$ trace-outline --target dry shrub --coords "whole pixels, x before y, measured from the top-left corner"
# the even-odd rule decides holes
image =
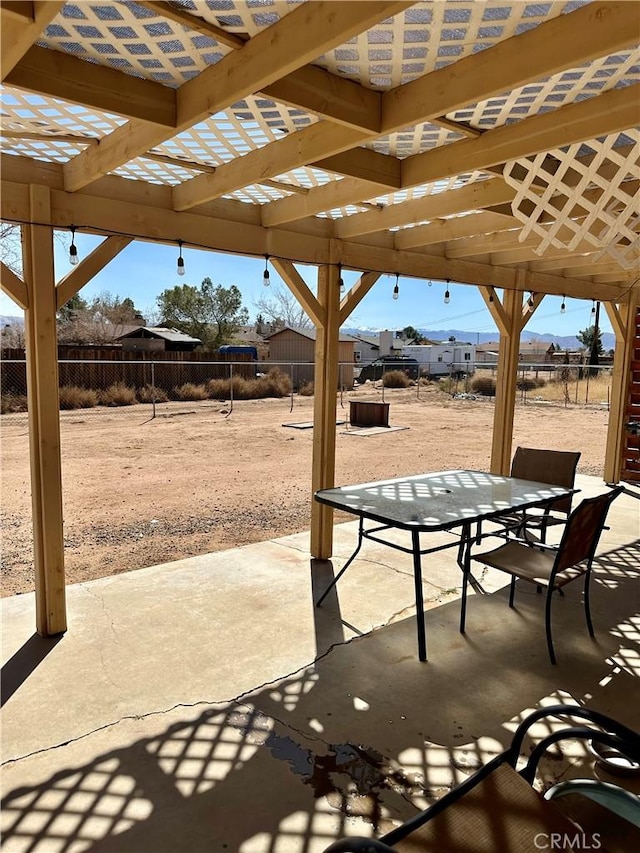
[[[535,379],[530,377],[522,376],[517,379],[516,386],[518,390],[525,391],[531,391],[538,387]]]
[[[24,395],[8,393],[2,395],[0,399],[0,413],[4,414],[28,411],[27,397]]]
[[[451,394],[455,394],[458,388],[458,380],[454,377],[449,376],[438,379],[438,386],[439,390],[445,393]]]
[[[150,384],[146,384],[143,388],[138,389],[137,394],[140,403],[167,402],[170,398],[164,390]]]
[[[409,387],[412,383],[411,379],[401,370],[392,370],[384,373],[382,378],[383,386],[391,388],[404,388]]]
[[[484,396],[495,396],[496,388],[496,380],[491,376],[486,376],[478,375],[473,378],[471,382],[471,387],[472,391]]]
[[[60,410],[70,410],[94,407],[98,405],[98,393],[94,390],[76,386],[62,386],[59,391]]]
[[[172,395],[175,399],[183,401],[199,401],[209,399],[209,392],[207,386],[203,384],[185,383],[184,384],[173,388]]]
[[[282,397],[287,396],[291,393],[292,387],[291,377],[277,368],[272,368],[265,377],[260,377],[255,380],[261,390],[260,397]]]
[[[137,400],[136,394],[134,389],[120,382],[111,385],[108,389],[99,392],[98,397],[100,404],[106,406],[124,406],[136,404]]]
[[[291,393],[291,380],[288,375],[275,368],[265,375],[250,379],[239,376],[233,376],[233,398],[238,400],[261,399],[268,397],[283,397]],[[206,387],[208,395],[211,399],[226,400],[231,398],[229,379],[213,379],[208,382]]]
[[[314,396],[314,381],[309,382],[303,382],[300,387],[298,391],[299,395],[304,396]]]
[[[228,379],[212,379],[207,382],[206,387],[208,396],[210,399],[223,400],[227,400],[229,397],[229,389],[230,387]]]

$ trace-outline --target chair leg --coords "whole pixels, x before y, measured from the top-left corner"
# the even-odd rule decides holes
[[[515,590],[516,582],[516,576],[512,575],[510,587],[509,603],[509,607],[513,609],[514,603]]]
[[[590,606],[590,576],[591,572],[589,567],[585,575],[584,596],[584,602],[585,614],[588,630],[591,637],[595,636],[591,617]]]
[[[553,584],[550,584],[547,590],[545,613],[545,623],[547,643],[550,659],[552,664],[556,665],[556,659],[553,645],[551,629],[551,608],[553,588]]]

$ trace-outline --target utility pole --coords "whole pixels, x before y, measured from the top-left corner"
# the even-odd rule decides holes
[[[590,373],[595,376],[598,372],[597,367],[599,363],[599,324],[600,302],[598,301],[595,308],[595,317],[593,329],[593,336],[590,357],[590,362],[591,368]]]

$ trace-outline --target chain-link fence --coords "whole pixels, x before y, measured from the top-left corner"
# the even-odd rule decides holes
[[[59,359],[60,407],[62,411],[83,410],[84,414],[99,413],[105,409],[125,411],[132,406],[148,406],[150,418],[163,411],[177,411],[181,406],[224,401],[231,409],[246,399],[282,398],[292,411],[296,397],[313,395],[314,363],[151,359],[139,360]],[[564,406],[608,406],[611,392],[611,366],[527,364],[520,367],[517,376],[517,399],[522,403],[539,403]],[[413,383],[417,399],[425,398],[426,385],[434,385],[451,396],[490,400],[495,396],[497,365],[480,365],[472,372],[466,372],[469,364],[449,365],[447,374],[437,376],[423,376]],[[0,367],[1,412],[13,422],[27,414],[27,370],[24,358],[3,358]],[[375,389],[384,397],[385,389],[410,385],[409,380],[395,385],[393,378],[399,371],[383,369],[379,376],[359,387]],[[358,386],[357,377],[361,369],[350,363],[340,363],[337,390],[343,392]]]
[[[272,398],[281,398],[292,410],[296,396],[309,396],[313,394],[314,364],[293,362],[205,361],[154,359],[117,360],[93,359],[59,359],[59,385],[60,407],[62,411],[82,410],[86,414],[97,414],[106,409],[126,411],[131,406],[146,406],[152,418],[162,411],[177,411],[181,406],[215,401],[227,403],[231,408],[244,400]],[[0,364],[1,411],[3,416],[11,416],[11,421],[27,417],[27,366],[24,358],[3,358]],[[354,386],[354,364],[342,362],[339,366],[337,391],[347,391]]]

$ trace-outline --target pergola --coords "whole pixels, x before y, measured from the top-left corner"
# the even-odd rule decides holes
[[[501,335],[491,463],[494,474],[509,471],[520,333],[546,294],[602,301],[616,335],[612,396],[604,476],[609,483],[620,480],[626,402],[638,302],[638,163],[640,2],[519,2],[515,0],[430,0],[419,3],[257,0],[181,0],[177,2],[18,2],[2,2],[2,220],[23,228],[23,279],[2,265],[1,287],[25,310],[29,385],[29,418],[38,633],[49,636],[66,630],[56,327],[56,311],[135,238],[265,258],[277,270],[317,326],[312,490],[334,486],[338,329],[382,274],[441,279],[478,287]],[[53,229],[98,233],[106,239],[62,280],[54,280]],[[312,504],[311,554],[324,560],[332,554],[332,509]],[[344,297],[340,291],[342,268],[362,273]],[[312,290],[295,264],[317,268],[317,285]]]

